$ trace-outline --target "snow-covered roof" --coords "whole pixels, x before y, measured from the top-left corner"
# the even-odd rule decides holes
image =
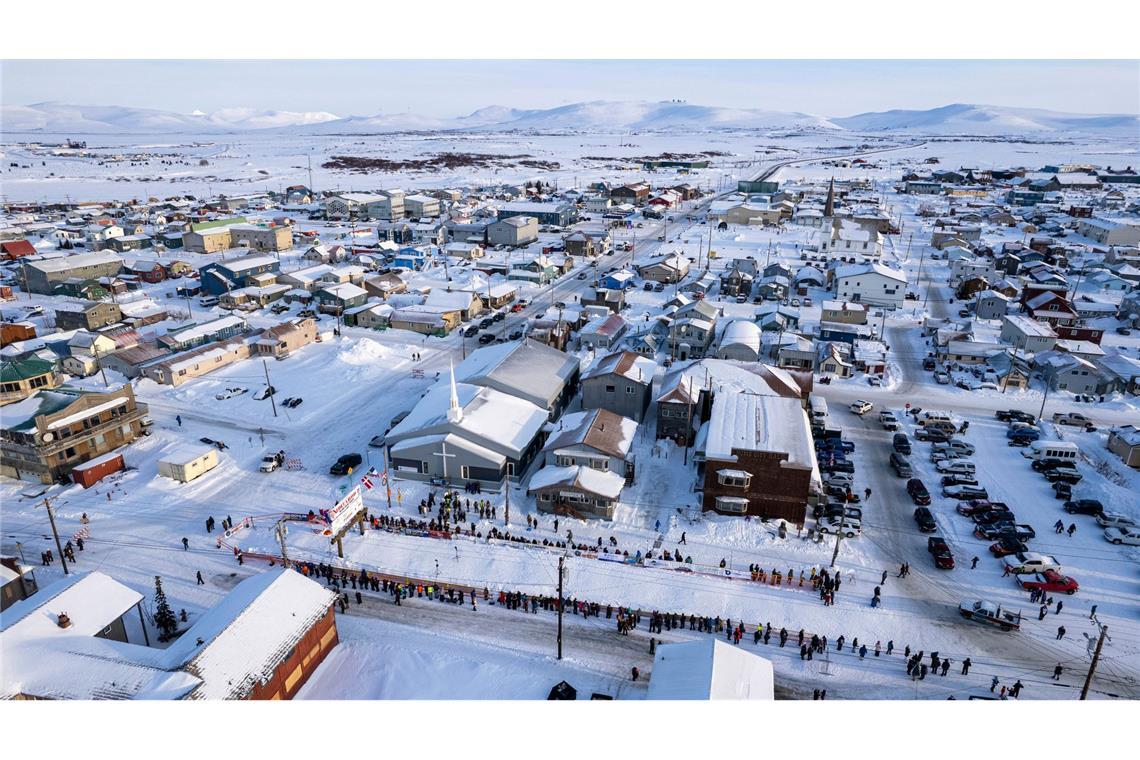
[[[622,476],[610,471],[603,471],[584,466],[568,466],[564,467],[548,466],[540,469],[532,476],[528,487],[530,491],[553,487],[571,488],[595,494],[614,501],[619,497],[625,482]]]
[[[623,351],[604,356],[587,372],[583,376],[582,380],[614,373],[634,381],[651,385],[657,366],[653,360],[630,351]]]
[[[715,394],[710,420],[708,439],[706,443],[706,455],[709,460],[735,461],[734,449],[750,451],[783,452],[788,454],[787,463],[792,466],[816,470],[817,466],[807,415],[799,400],[745,393],[722,393]]]
[[[78,254],[43,260],[28,261],[27,265],[33,268],[46,273],[54,273],[66,271],[81,267],[93,266],[111,263],[122,263],[122,258],[112,253],[94,252],[95,253]]]
[[[744,649],[728,645],[716,638],[706,638],[693,641],[661,645],[657,648],[646,698],[653,700],[774,699],[774,676],[771,662]]]
[[[60,580],[40,590],[32,596],[13,605],[0,613],[0,641],[6,647],[21,640],[80,636],[94,636],[144,598],[141,594],[100,572],[80,572]],[[59,628],[58,613],[66,613],[71,622],[68,628]]]
[[[761,331],[754,321],[739,319],[728,323],[723,330],[720,341],[720,346],[735,345],[744,345],[759,352],[761,344]]]
[[[615,457],[623,458],[627,456],[631,448],[638,426],[636,422],[605,409],[594,409],[580,412],[564,414],[544,447],[544,451],[555,451],[570,447],[585,446]]]
[[[454,368],[457,381],[491,387],[533,402],[549,410],[579,366],[578,359],[554,348],[534,341],[511,341],[478,349],[470,354],[462,363]]]
[[[906,282],[906,278],[903,272],[878,263],[868,263],[864,264],[850,264],[838,267],[835,271],[836,278],[844,278],[871,274],[875,274],[904,283]]]
[[[394,443],[413,437],[454,432],[498,453],[517,458],[535,438],[548,416],[547,410],[527,401],[490,388],[482,387],[463,382],[456,382],[456,393],[462,414],[458,422],[453,423],[447,418],[450,407],[450,384],[442,381],[432,386],[406,417],[388,433],[387,440]]]
[[[337,595],[292,569],[272,569],[252,576],[239,583],[222,601],[203,615],[193,627],[167,650],[169,658],[184,665],[185,670],[201,679],[203,683],[189,696],[194,699],[231,699],[244,697],[256,683],[266,680],[300,640],[329,610]]]

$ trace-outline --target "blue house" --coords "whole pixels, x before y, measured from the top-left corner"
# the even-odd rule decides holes
[[[255,255],[207,264],[199,269],[202,289],[212,295],[219,296],[231,291],[250,286],[262,287],[275,284],[280,268],[280,262],[274,256]]]
[[[608,289],[621,290],[627,289],[634,286],[634,273],[624,269],[606,275],[601,281],[601,286]]]
[[[820,323],[818,330],[818,336],[819,342],[838,342],[853,345],[856,339],[861,338],[859,326],[836,323]]]
[[[392,257],[392,265],[396,267],[401,267],[417,271],[423,270],[427,262],[427,257],[425,253],[418,249],[410,247],[406,247],[401,249]]]

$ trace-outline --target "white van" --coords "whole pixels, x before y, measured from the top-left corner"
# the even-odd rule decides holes
[[[828,404],[824,398],[813,395],[810,399],[811,419],[815,422],[825,422],[829,416]]]
[[[207,296],[199,299],[200,306],[208,308],[216,306],[220,303],[219,298],[214,296]]]
[[[930,410],[922,412],[918,420],[918,425],[923,426],[933,423],[943,423],[954,424],[949,414],[945,412]]]
[[[1079,448],[1075,443],[1054,440],[1038,440],[1030,443],[1030,447],[1024,448],[1021,455],[1034,460],[1053,460],[1067,462],[1073,462],[1077,460]]]

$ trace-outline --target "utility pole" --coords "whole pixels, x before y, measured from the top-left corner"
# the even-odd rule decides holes
[[[275,534],[279,541],[283,566],[289,568],[289,561],[287,555],[286,543],[285,539],[287,534],[287,529],[284,518],[278,520],[275,529]]]
[[[1043,378],[1045,383],[1045,388],[1043,393],[1043,397],[1041,405],[1038,416],[1039,421],[1043,418],[1046,401],[1049,393],[1050,387],[1049,381],[1047,378]]]
[[[390,511],[392,507],[391,500],[390,474],[389,470],[388,449],[386,445],[382,448],[384,460],[384,472],[383,474],[386,490],[387,506]]]
[[[509,499],[510,481],[509,476],[504,476],[504,502],[505,506],[504,517],[504,525],[509,528],[510,520],[510,504]]]
[[[838,557],[839,549],[846,523],[846,505],[844,505],[844,510],[842,514],[839,529],[836,535],[837,540],[834,549],[830,567],[834,568]]]
[[[565,564],[565,555],[559,557],[559,660],[562,660],[562,607],[564,606],[562,603],[562,580],[563,568]]]
[[[267,391],[269,394],[269,398],[271,402],[274,418],[278,416],[277,414],[274,397],[275,393],[270,381],[268,370],[267,360],[263,360],[263,366],[265,374],[267,386]]]
[[[97,343],[93,347],[93,354],[100,372],[103,381],[106,387],[110,387],[106,377],[105,372],[100,360]]]
[[[1103,624],[1100,628],[1100,633],[1090,666],[1083,685],[1079,700],[1086,700],[1087,696],[1095,671],[1097,667],[1104,642],[1107,636],[1107,626]]]
[[[50,497],[45,497],[42,505],[46,508],[55,542],[58,550],[63,571],[65,575],[69,574],[66,558],[61,544],[54,517],[55,517]]]

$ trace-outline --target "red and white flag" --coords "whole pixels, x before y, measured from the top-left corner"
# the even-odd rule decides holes
[[[361,482],[367,490],[372,490],[374,488],[372,481],[366,476],[361,478]]]

